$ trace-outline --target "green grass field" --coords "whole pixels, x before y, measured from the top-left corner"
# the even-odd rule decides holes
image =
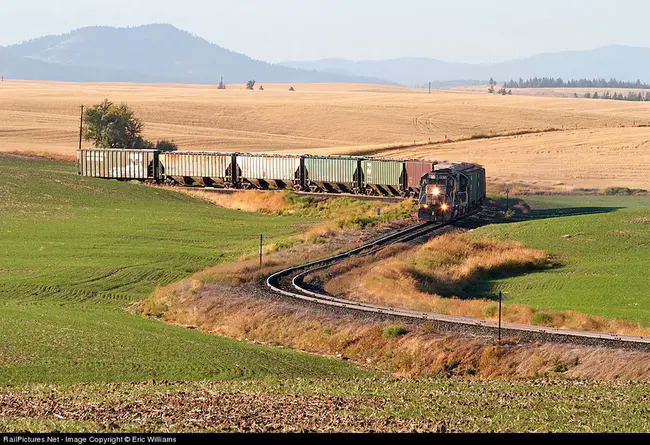
[[[69,382],[168,380],[207,380],[271,376],[356,375],[361,371],[338,361],[247,344],[153,321],[133,315],[125,309],[130,303],[144,299],[156,286],[168,284],[199,270],[256,250],[261,232],[270,240],[292,235],[311,220],[288,217],[273,217],[221,209],[181,194],[142,185],[85,178],[76,175],[75,164],[0,155],[0,339],[0,382],[7,384],[34,382],[60,383]]]
[[[508,302],[525,304],[539,309],[558,310],[573,310],[592,315],[626,319],[650,327],[650,196],[528,196],[522,198],[531,207],[527,214],[518,213],[513,219],[517,222],[482,227],[475,232],[475,236],[485,236],[523,241],[527,246],[543,250],[552,255],[561,267],[514,277],[497,279],[489,282],[489,292],[504,291]]]

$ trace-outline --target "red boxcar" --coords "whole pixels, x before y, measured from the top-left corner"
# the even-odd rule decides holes
[[[406,184],[409,191],[414,192],[418,192],[420,185],[420,181],[423,176],[434,171],[435,162],[431,161],[405,161],[406,179]]]

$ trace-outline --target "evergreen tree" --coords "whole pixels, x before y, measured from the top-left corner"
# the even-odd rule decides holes
[[[592,98],[597,99],[600,97],[597,91],[593,94]]]

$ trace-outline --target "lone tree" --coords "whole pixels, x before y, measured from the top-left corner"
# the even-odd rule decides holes
[[[246,84],[246,89],[251,90],[253,90],[256,82],[255,80],[249,80]]]
[[[155,144],[143,138],[142,134],[144,127],[144,123],[136,117],[128,105],[124,103],[117,105],[107,99],[101,103],[87,109],[84,114],[84,120],[83,135],[85,140],[94,142],[95,147],[100,148],[143,149],[151,149],[155,148],[164,151],[175,151],[179,148],[173,141],[161,140]]]
[[[221,77],[220,81],[217,88],[220,90],[225,90],[226,88],[226,86],[223,80],[223,77]]]
[[[93,141],[96,148],[150,148],[153,144],[143,139],[142,134],[144,127],[143,122],[135,116],[133,111],[124,103],[117,105],[107,99],[101,103],[86,110],[84,114],[84,124],[83,133],[85,140]]]
[[[289,90],[289,91],[293,91],[291,92],[295,91],[295,90],[293,86],[291,86]],[[648,93],[649,94],[650,96],[650,93]]]

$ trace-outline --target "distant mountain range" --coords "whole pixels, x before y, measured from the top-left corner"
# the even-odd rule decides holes
[[[315,61],[285,62],[281,64],[290,67],[350,76],[370,76],[386,79],[407,86],[423,85],[429,81],[437,82],[460,81],[466,80],[468,85],[478,80],[486,83],[491,78],[501,82],[512,79],[539,77],[561,77],[566,80],[585,78],[616,78],[620,80],[650,82],[650,49],[616,45],[612,45],[588,51],[576,51],[542,54],[518,60],[491,64],[472,64],[452,63],[426,58],[404,58],[382,61],[351,61],[340,59],[331,59]]]
[[[82,28],[63,35],[42,37],[27,42],[0,48],[0,75],[6,78],[71,81],[217,84],[222,75],[226,83],[244,83],[252,78],[261,83],[302,83],[335,82],[421,86],[431,81],[436,88],[487,83],[491,77],[498,81],[534,77],[561,77],[565,79],[612,77],[622,80],[650,82],[650,49],[624,46],[609,46],[589,51],[578,51],[543,54],[523,59],[491,64],[459,64],[424,58],[404,58],[382,61],[352,61],[337,59],[286,62],[281,64],[272,64],[256,60],[242,54],[230,51],[171,25],[156,24],[129,28],[97,27]]]
[[[0,74],[6,78],[91,82],[114,81],[120,82],[217,84],[223,75],[225,83],[244,83],[252,78],[260,82],[304,83],[317,82],[349,82],[373,84],[393,84],[389,81],[362,76],[352,76],[297,69],[255,60],[245,55],[230,51],[199,37],[165,24],[156,24],[130,28],[96,27],[82,28],[63,35],[41,37],[27,42],[0,48]]]

